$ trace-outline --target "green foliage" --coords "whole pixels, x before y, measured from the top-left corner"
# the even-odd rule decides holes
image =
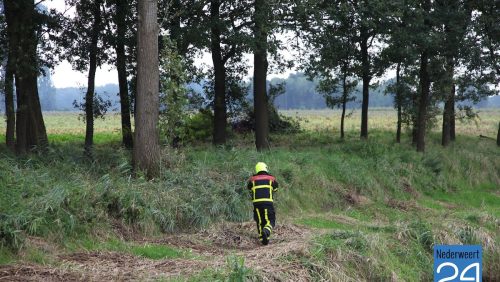
[[[178,277],[180,278],[168,281],[179,281],[202,282],[207,281],[230,282],[257,281],[262,281],[262,277],[261,277],[251,269],[245,266],[245,261],[244,257],[233,255],[229,255],[231,256],[226,257],[226,266],[220,269],[218,268],[207,268],[196,274],[187,278]]]
[[[6,264],[8,264],[14,261],[14,257],[13,255],[8,249],[0,247],[0,266]]]
[[[270,132],[281,133],[296,133],[300,131],[300,125],[298,121],[290,117],[287,117],[278,113],[278,111],[275,105],[275,99],[280,96],[285,92],[285,82],[280,82],[282,83],[272,84],[269,85],[268,96],[269,128]]]
[[[422,221],[415,221],[410,224],[409,229],[409,236],[414,239],[418,241],[417,242],[421,244],[427,252],[432,253],[432,248],[434,244],[434,240],[432,231],[429,225]]]
[[[188,82],[188,75],[184,59],[179,55],[173,41],[172,43],[167,36],[164,40],[164,46],[160,64],[161,68],[160,81],[160,118],[159,125],[161,133],[167,143],[175,146],[179,141],[184,139],[185,135],[184,129],[186,121],[188,118],[188,103],[189,105],[188,92],[186,85]]]
[[[19,250],[23,245],[24,241],[24,237],[21,231],[21,224],[23,224],[24,220],[23,218],[14,216],[9,216],[0,214],[0,247],[6,247],[10,248],[14,250]]]
[[[106,115],[107,111],[108,111],[112,104],[110,100],[104,98],[100,95],[98,93],[94,93],[93,98],[93,108],[92,106],[93,113],[93,118],[95,119],[99,118],[104,119]],[[79,120],[80,118],[84,123],[86,120],[86,112],[85,114],[86,105],[85,101],[79,102],[75,99],[73,102],[73,107],[78,110],[84,112],[79,116]]]
[[[458,229],[457,234],[459,239],[462,244],[467,245],[472,245],[479,244],[480,242],[477,237],[473,227],[469,226],[466,226],[463,228]]]
[[[269,128],[270,132],[275,133],[287,134],[300,132],[300,125],[299,121],[295,118],[279,114],[277,110],[272,103],[269,103]],[[253,129],[255,121],[255,114],[252,108],[251,109],[247,109],[246,114],[239,120],[233,124],[233,127],[238,128],[238,131],[249,131]]]
[[[187,119],[184,130],[185,141],[189,142],[198,141],[206,141],[212,136],[213,132],[213,118],[214,120],[213,113],[209,110],[201,110],[197,113],[192,115]]]
[[[228,274],[227,281],[234,282],[242,282],[251,280],[253,274],[252,270],[246,267],[244,261],[245,263],[245,259],[243,257],[231,256],[229,256],[226,262],[228,270]]]

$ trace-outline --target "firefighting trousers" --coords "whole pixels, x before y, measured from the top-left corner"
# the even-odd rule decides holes
[[[262,236],[263,232],[266,232],[268,239],[272,233],[275,226],[275,212],[274,207],[272,203],[259,203],[254,205],[254,209],[253,213],[254,215],[254,219],[257,224],[257,228],[260,240],[262,240]]]

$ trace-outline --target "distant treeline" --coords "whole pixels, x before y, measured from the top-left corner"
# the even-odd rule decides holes
[[[318,83],[307,79],[305,75],[301,73],[295,73],[289,75],[288,79],[272,78],[269,84],[286,83],[284,94],[277,97],[275,101],[276,107],[283,110],[290,109],[323,109],[327,108],[324,97],[317,92],[316,87]],[[86,88],[71,87],[65,88],[54,88],[49,78],[39,78],[39,91],[43,111],[73,111],[77,110],[73,105],[74,101],[80,102],[83,101]],[[386,88],[393,81],[391,79],[380,82],[370,93],[369,107],[393,107],[394,103],[394,96],[385,94]],[[107,84],[107,85],[96,87],[95,92],[105,100],[109,100],[112,104],[111,111],[119,111],[119,90],[117,84]],[[474,107],[479,108],[491,108],[500,107],[500,96],[492,96],[477,103]],[[361,83],[359,83],[355,92],[356,99],[352,102],[347,103],[347,107],[351,109],[357,109],[361,107]],[[196,91],[201,93],[203,89],[202,85],[198,84],[190,84],[190,87]],[[0,110],[4,112],[5,105],[3,96],[1,96]],[[472,103],[465,103],[471,106]],[[250,92],[248,97],[251,98]]]
[[[290,74],[287,79],[272,78],[271,84],[275,84],[286,81],[286,88],[285,93],[276,98],[275,105],[280,109],[323,109],[327,108],[324,97],[316,90],[318,82],[309,80],[303,73]],[[382,81],[372,89],[370,91],[369,107],[394,107],[394,95],[390,95],[385,91],[389,85],[394,82],[394,78]],[[482,100],[475,105],[471,102],[464,102],[458,104],[464,104],[478,108],[493,108],[500,107],[500,96],[493,96]],[[347,103],[347,108],[361,108],[362,94],[362,83],[359,82],[354,92],[355,100]],[[340,89],[336,95],[341,96]]]

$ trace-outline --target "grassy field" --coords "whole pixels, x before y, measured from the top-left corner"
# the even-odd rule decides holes
[[[496,136],[500,111],[483,111],[477,123],[457,123],[457,141],[447,148],[441,148],[439,129],[429,133],[426,154],[417,154],[406,136],[401,144],[394,144],[395,115],[393,109],[370,110],[370,137],[368,141],[359,141],[359,111],[346,121],[347,139],[341,142],[338,137],[338,111],[288,111],[283,114],[298,117],[304,131],[296,134],[271,136],[272,151],[261,153],[254,151],[252,135],[234,136],[226,148],[213,148],[207,142],[173,151],[166,148],[162,154],[162,172],[160,177],[149,181],[140,176],[132,177],[130,153],[120,148],[119,116],[113,115],[96,125],[96,159],[91,162],[82,157],[84,124],[73,114],[45,114],[51,148],[46,154],[17,158],[0,145],[0,279],[69,280],[73,279],[96,280],[218,281],[264,280],[393,281],[432,281],[432,245],[437,244],[481,244],[483,248],[483,276],[491,281],[500,280],[500,150],[493,140],[478,138],[478,134]],[[251,217],[251,205],[243,186],[255,162],[266,161],[283,188],[276,197],[278,224],[273,240],[268,247],[259,246]]]
[[[300,118],[302,128],[309,130],[327,130],[335,132],[339,132],[341,111],[337,110],[301,110],[297,111],[291,110],[281,112],[285,115]],[[498,129],[498,124],[500,121],[500,109],[482,109],[478,111],[478,118],[474,120],[464,120],[463,122],[457,121],[456,133],[460,134],[476,136],[482,135],[495,137]],[[396,128],[397,113],[394,109],[378,108],[369,110],[369,129],[395,132]],[[355,133],[360,130],[360,126],[361,114],[360,110],[346,112],[352,114],[345,120],[345,131]],[[442,124],[442,118],[438,118],[438,122],[432,132],[440,132]]]
[[[298,119],[303,129],[310,131],[325,131],[339,132],[340,120],[341,111],[337,110],[287,110],[279,112],[286,116],[290,116]],[[50,112],[44,114],[45,122],[48,134],[56,138],[61,135],[74,135],[80,138],[85,132],[85,125],[79,114],[72,112]],[[495,137],[498,129],[498,124],[500,120],[500,109],[483,109],[479,110],[478,119],[461,122],[457,120],[457,134],[472,135],[483,135]],[[385,108],[376,108],[369,111],[369,129],[384,131],[395,131],[396,123],[396,110]],[[95,120],[95,133],[117,134],[121,134],[120,114],[116,113],[109,113],[104,120],[100,119]],[[360,110],[348,111],[351,115],[346,118],[345,128],[347,132],[354,134],[360,129],[360,120],[361,114]],[[441,119],[437,118],[439,122],[434,129],[434,132],[439,132],[441,127]],[[5,123],[0,123],[0,132],[5,132]]]

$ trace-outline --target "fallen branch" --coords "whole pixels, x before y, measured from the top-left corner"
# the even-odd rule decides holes
[[[495,140],[497,139],[487,136],[483,135],[479,135],[480,138],[491,139],[491,140]]]

